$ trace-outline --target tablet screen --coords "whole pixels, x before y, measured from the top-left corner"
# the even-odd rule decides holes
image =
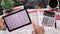
[[[29,16],[26,10],[21,10],[23,11],[19,11],[8,15],[4,17],[5,22],[9,30],[9,31],[14,30],[21,27],[25,26],[31,23]]]

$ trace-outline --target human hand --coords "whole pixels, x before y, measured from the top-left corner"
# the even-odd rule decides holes
[[[0,17],[0,30],[5,30],[6,28],[5,24],[4,23],[4,19],[3,21],[2,17]]]
[[[34,23],[33,22],[34,29],[36,34],[44,34],[44,30],[43,26],[40,26]]]

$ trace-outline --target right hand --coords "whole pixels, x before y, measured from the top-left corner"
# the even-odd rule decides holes
[[[44,27],[42,26],[36,25],[38,24],[33,23],[34,29],[36,34],[44,34]]]

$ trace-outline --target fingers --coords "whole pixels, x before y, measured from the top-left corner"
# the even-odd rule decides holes
[[[0,30],[5,30],[6,28],[5,24],[4,23],[4,19],[3,21],[2,17],[0,17]]]
[[[33,22],[34,29],[36,34],[44,34],[44,28],[43,27],[38,25],[34,23]]]

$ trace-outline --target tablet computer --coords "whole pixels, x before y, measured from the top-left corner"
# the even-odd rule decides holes
[[[10,32],[17,29],[28,25],[31,24],[31,20],[28,13],[26,9],[22,9],[22,10],[17,11],[13,13],[3,16],[4,21],[9,32]]]

